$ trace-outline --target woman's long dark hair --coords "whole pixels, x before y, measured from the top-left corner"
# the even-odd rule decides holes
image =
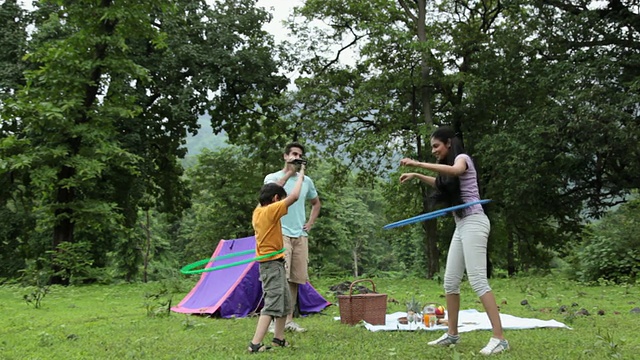
[[[437,191],[432,195],[432,199],[437,203],[442,203],[448,207],[458,205],[463,203],[461,196],[460,181],[459,177],[455,176],[448,176],[440,174],[436,178],[436,187]],[[456,135],[455,131],[451,128],[447,126],[441,126],[433,133],[431,137],[440,141],[446,145],[450,141],[451,146],[448,151],[446,158],[436,162],[440,164],[453,165],[457,156],[465,152],[462,142]],[[456,214],[461,217],[463,214],[462,210],[457,210]]]

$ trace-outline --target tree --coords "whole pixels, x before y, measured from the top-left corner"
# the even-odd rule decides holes
[[[330,153],[346,152],[351,162],[366,174],[383,174],[390,169],[400,153],[423,161],[433,161],[429,149],[429,136],[435,125],[451,124],[469,139],[479,139],[479,134],[473,132],[473,124],[463,119],[465,87],[465,73],[476,64],[474,55],[486,39],[501,8],[500,2],[485,1],[477,4],[466,3],[459,7],[453,2],[442,3],[437,7],[426,2],[388,1],[373,3],[355,0],[346,2],[308,1],[297,12],[309,19],[323,19],[329,24],[329,30],[311,30],[303,26],[295,28],[304,48],[314,52],[303,69],[310,76],[298,80],[299,91],[297,97],[300,107],[301,118],[308,120],[304,127],[309,136],[325,142]],[[436,220],[422,223],[427,261],[427,276],[431,277],[440,270]],[[338,50],[338,56],[349,47],[358,46],[358,59],[354,66],[345,66],[323,54],[333,44],[346,38],[352,40]],[[420,184],[415,195],[420,199],[419,212],[429,212],[435,208],[430,198],[431,190],[424,184]],[[427,12],[442,14],[443,21],[438,16],[428,17]],[[451,25],[450,17],[455,17],[457,23]]]
[[[24,266],[24,253],[28,239],[24,234],[23,229],[33,228],[33,218],[28,209],[29,199],[25,196],[28,191],[22,173],[18,171],[6,171],[8,164],[4,159],[10,157],[13,153],[3,150],[14,140],[10,137],[21,130],[21,126],[17,119],[7,118],[0,121],[0,217],[3,221],[2,231],[0,231],[0,275],[16,276],[16,270]],[[25,63],[22,59],[26,50],[27,35],[26,28],[27,20],[26,15],[15,0],[3,2],[0,6],[0,47],[2,51],[0,55],[0,114],[4,111],[6,100],[13,97],[18,88],[24,84],[23,72],[25,68]]]
[[[273,165],[281,163],[281,151],[272,150],[268,155],[248,147],[232,146],[212,151],[205,149],[198,157],[197,163],[186,172],[193,194],[193,204],[182,219],[180,234],[180,243],[175,244],[176,250],[180,252],[182,261],[187,261],[208,256],[212,253],[220,239],[232,239],[254,235],[252,224],[252,213],[258,202],[258,195],[265,175],[273,170]],[[268,156],[268,161],[261,160],[263,156]]]
[[[350,272],[355,278],[366,274],[370,276],[382,271],[396,270],[400,267],[391,246],[382,228],[385,222],[381,181],[370,184],[358,183],[356,171],[351,171],[346,175],[346,179],[341,179],[331,172],[333,160],[323,161],[312,168],[313,178],[322,200],[322,210],[319,218],[310,235],[309,253],[311,266],[318,274],[334,275]]]
[[[596,190],[584,198],[592,216],[600,216],[609,206],[616,205],[631,189],[639,187],[640,183],[635,175],[640,168],[639,151],[635,144],[640,136],[638,105],[640,101],[640,70],[637,64],[640,60],[640,15],[637,10],[637,4],[628,1],[610,0],[593,7],[578,2],[555,0],[534,1],[541,16],[540,31],[548,37],[548,47],[540,47],[541,54],[548,60],[565,59],[578,71],[573,72],[567,87],[571,94],[562,98],[562,104],[568,107],[567,116],[572,122],[566,129],[576,134],[568,140],[581,161],[590,164],[585,171],[581,171],[581,179],[576,181],[575,191],[586,191],[582,188],[590,188]],[[587,136],[596,133],[600,137]]]
[[[255,8],[255,1],[218,1],[210,8],[204,1],[152,2],[116,2],[105,0],[99,2],[81,1],[41,2],[28,60],[38,66],[26,73],[26,85],[4,111],[4,119],[18,119],[25,129],[7,137],[3,144],[3,151],[10,155],[1,175],[18,170],[26,171],[33,190],[39,230],[51,233],[50,248],[55,249],[62,243],[89,242],[95,266],[104,266],[107,252],[116,249],[122,252],[116,258],[126,270],[127,280],[134,276],[142,259],[139,248],[144,239],[136,235],[138,209],[156,207],[161,211],[178,213],[187,206],[188,193],[181,179],[182,171],[178,159],[185,154],[184,143],[187,132],[196,132],[198,116],[208,111],[217,119],[230,118],[269,101],[269,97],[277,95],[286,83],[271,55],[272,40],[260,27],[270,18],[265,11]],[[245,120],[256,123],[257,119],[244,116]]]
[[[18,87],[24,84],[23,72],[25,65],[22,59],[26,49],[27,38],[25,13],[18,4],[16,0],[6,1],[0,5],[0,45],[3,51],[0,55],[0,106],[3,102],[3,100],[13,95]],[[3,132],[10,131],[7,127],[9,124],[2,123]]]
[[[127,177],[120,173],[114,174],[113,180],[122,184],[113,196],[128,195],[119,201],[128,211],[128,225],[133,226],[137,215],[136,204],[144,193],[154,202],[142,206],[156,206],[160,211],[173,213],[177,219],[180,213],[188,204],[190,193],[181,180],[183,173],[179,159],[186,155],[185,140],[187,132],[195,132],[198,128],[197,120],[200,115],[211,114],[210,118],[216,132],[223,130],[237,142],[239,132],[233,128],[235,117],[241,116],[244,126],[253,129],[264,118],[253,113],[242,115],[247,108],[263,107],[284,88],[286,81],[278,73],[278,64],[272,55],[273,39],[262,28],[262,24],[269,20],[269,14],[255,7],[255,1],[218,1],[211,8],[204,2],[183,1],[179,13],[156,11],[154,26],[166,34],[166,47],[158,48],[140,38],[132,48],[132,56],[150,73],[151,81],[137,82],[132,90],[144,110],[135,122],[123,122],[127,147],[141,155],[144,162],[139,168],[145,172],[141,175]],[[132,182],[137,183],[136,187],[129,186]]]
[[[505,12],[505,21],[496,28],[490,48],[481,53],[486,62],[494,65],[479,68],[469,80],[470,95],[469,102],[476,114],[493,120],[485,124],[481,132],[487,135],[478,146],[485,172],[486,192],[500,201],[495,208],[505,219],[509,241],[507,266],[510,274],[534,264],[542,265],[540,247],[565,252],[568,239],[579,233],[583,222],[590,217],[597,218],[609,207],[625,199],[625,194],[638,185],[631,173],[637,171],[639,163],[635,143],[638,138],[637,105],[639,100],[634,89],[634,78],[628,62],[637,57],[637,50],[632,50],[625,41],[613,41],[612,25],[592,15],[598,11],[586,12],[581,15],[565,14],[547,6],[534,6],[529,2],[510,3]]]
[[[363,160],[355,165],[376,171],[390,144],[401,144],[415,151],[409,155],[420,157],[420,140],[414,146],[411,137],[427,139],[429,121],[410,122],[428,113],[419,95],[424,93],[425,78],[414,74],[427,68],[432,112],[439,123],[448,123],[458,129],[479,170],[482,196],[498,200],[490,209],[507,236],[506,265],[511,273],[533,266],[543,266],[549,250],[561,250],[565,239],[578,232],[586,216],[597,217],[608,207],[624,200],[625,194],[639,185],[632,174],[638,170],[637,142],[638,134],[636,44],[620,34],[636,34],[635,18],[628,5],[613,1],[601,9],[588,8],[583,4],[556,1],[503,3],[492,1],[472,2],[448,1],[432,7],[422,2],[385,2],[373,4],[353,0],[343,4],[308,1],[300,11],[302,15],[325,20],[330,27],[325,33],[316,31],[313,41],[308,30],[300,34],[308,48],[320,52],[327,42],[348,37],[359,45],[359,58],[353,68],[342,66],[317,54],[312,57],[310,77],[299,82],[305,117],[323,125],[312,134],[327,139],[328,149],[344,151]]]

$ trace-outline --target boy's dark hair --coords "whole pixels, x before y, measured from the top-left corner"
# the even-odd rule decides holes
[[[291,151],[291,149],[295,147],[301,149],[302,151],[302,155],[306,154],[305,153],[305,149],[304,146],[297,142],[293,142],[286,145],[284,152],[284,153],[288,155]]]
[[[436,184],[437,192],[431,197],[437,202],[445,203],[448,207],[462,204],[460,181],[459,177],[455,176],[438,175],[436,178]],[[446,144],[451,140],[451,146],[448,151],[446,159],[438,160],[439,164],[454,165],[455,159],[459,154],[465,153],[463,145],[461,141],[453,129],[447,126],[441,126],[432,134],[431,138],[434,138]],[[463,212],[461,209],[455,212],[458,216],[462,216]]]
[[[271,204],[275,195],[279,195],[279,199],[284,199],[287,195],[285,189],[281,186],[275,183],[269,183],[262,186],[259,195],[259,202],[261,206],[265,206]]]

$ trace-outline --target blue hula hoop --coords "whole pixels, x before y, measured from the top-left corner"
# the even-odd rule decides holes
[[[384,226],[383,229],[390,229],[414,223],[422,221],[428,220],[442,216],[449,212],[461,209],[475,205],[488,203],[493,200],[486,199],[484,200],[480,200],[454,206],[419,215],[417,216],[391,223]]]

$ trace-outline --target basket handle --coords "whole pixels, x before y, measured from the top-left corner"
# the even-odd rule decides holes
[[[373,292],[376,292],[376,288],[374,282],[370,279],[361,279],[352,282],[349,289],[349,296],[352,296],[353,287],[356,283],[364,281],[367,281],[371,283],[373,288]]]

